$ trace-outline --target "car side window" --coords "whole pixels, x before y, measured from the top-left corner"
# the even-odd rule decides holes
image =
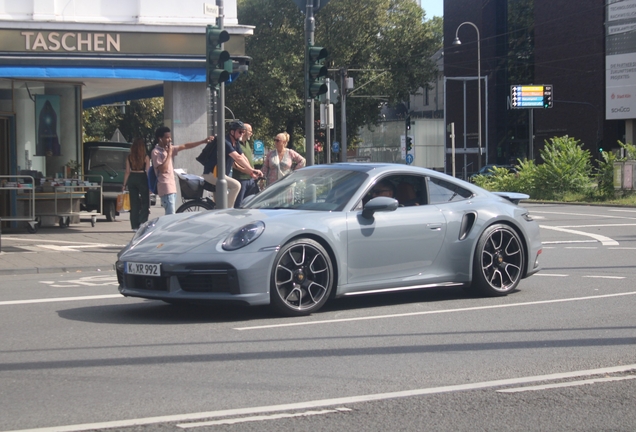
[[[364,204],[377,195],[381,191],[383,196],[389,196],[398,200],[399,206],[402,207],[419,206],[427,203],[426,195],[426,186],[425,177],[413,175],[392,175],[380,179],[371,186],[365,195],[362,202]]]
[[[441,179],[431,177],[428,180],[429,198],[430,204],[436,204],[445,203],[463,200],[469,198],[473,195],[471,192],[461,187]]]

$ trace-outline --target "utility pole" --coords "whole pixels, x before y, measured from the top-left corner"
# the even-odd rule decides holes
[[[341,103],[341,144],[340,149],[341,153],[340,160],[342,162],[347,162],[347,138],[346,115],[346,95],[347,91],[346,82],[346,78],[347,72],[346,68],[340,68],[340,79],[341,83],[340,87]]]
[[[313,0],[307,0],[306,6],[305,23],[305,34],[306,38],[305,49],[305,101],[305,125],[306,147],[306,165],[310,166],[314,165],[314,98],[310,96],[309,82],[310,70],[310,59],[309,50],[314,44],[315,22],[314,13]]]
[[[217,151],[217,178],[216,191],[214,196],[216,204],[216,208],[225,209],[228,207],[227,191],[227,182],[225,178],[226,173],[225,160],[225,107],[225,81],[219,84],[217,111],[218,118]],[[224,0],[217,0],[217,4],[219,9],[218,26],[221,31],[224,29]],[[224,43],[221,43],[221,50],[224,50]]]

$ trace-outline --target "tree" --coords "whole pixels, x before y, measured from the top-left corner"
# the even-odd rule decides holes
[[[84,134],[84,141],[109,141],[117,128],[129,143],[136,137],[142,137],[148,143],[152,142],[154,135],[154,130],[163,123],[163,98],[158,97],[129,101],[125,106],[125,113],[117,106],[100,106],[84,110],[83,114]]]
[[[379,95],[392,104],[408,99],[409,95],[432,80],[436,67],[429,58],[441,45],[441,33],[436,27],[439,20],[424,21],[424,11],[412,0],[339,0],[330,2],[316,14],[315,45],[328,48],[330,69],[348,68],[358,87],[365,86],[355,92],[355,96],[369,96],[347,99],[347,130],[352,139],[360,126],[377,123],[380,111]],[[292,137],[304,135],[304,52],[305,46],[304,13],[290,0],[238,0],[238,22],[254,26],[254,35],[246,39],[246,54],[253,58],[248,74],[226,87],[226,103],[238,117],[253,124],[259,137],[271,137],[285,129]]]

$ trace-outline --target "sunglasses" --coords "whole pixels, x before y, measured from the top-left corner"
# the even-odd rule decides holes
[[[280,139],[277,139],[277,138],[273,140],[276,142],[281,142],[284,140]]]

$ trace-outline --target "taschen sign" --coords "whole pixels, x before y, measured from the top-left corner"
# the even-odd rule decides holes
[[[93,54],[110,54],[114,55],[137,54],[158,54],[203,56],[205,52],[205,34],[155,33],[112,32],[73,31],[20,29],[0,29],[0,52],[9,53],[26,53],[40,55]],[[241,47],[232,47],[234,52],[238,55],[242,55]]]

